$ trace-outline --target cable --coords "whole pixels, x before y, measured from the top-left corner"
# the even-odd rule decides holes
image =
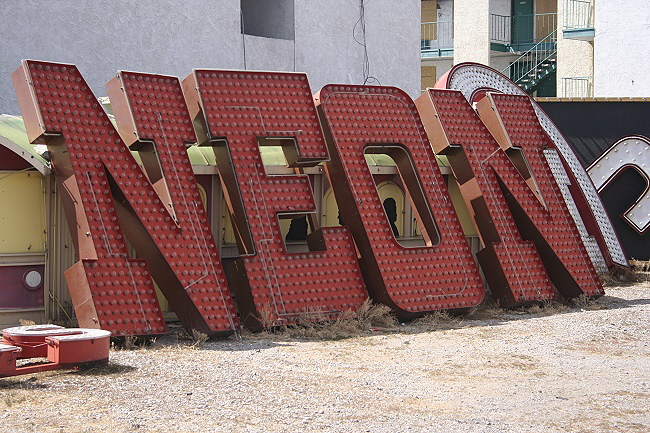
[[[246,49],[245,32],[244,21],[243,10],[244,9],[240,8],[240,21],[242,37],[243,62],[244,66],[244,70],[247,70],[246,57]]]
[[[355,42],[362,46],[364,51],[363,66],[363,79],[364,77],[363,85],[370,84],[374,84],[381,85],[380,81],[375,77],[370,75],[370,65],[367,47],[366,36],[365,4],[370,0],[360,0],[360,16],[353,28],[352,35]],[[362,41],[358,40],[356,34],[356,30],[359,25],[361,26]]]

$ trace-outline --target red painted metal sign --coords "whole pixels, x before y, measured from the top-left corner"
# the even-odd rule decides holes
[[[491,271],[484,273],[492,291],[503,307],[557,297],[551,281],[562,296],[573,297],[581,295],[598,296],[604,293],[595,270],[582,243],[544,155],[545,151],[554,149],[553,143],[541,128],[528,97],[490,93],[477,104],[481,119],[459,91],[429,89],[419,102],[432,143],[437,152],[446,154],[464,197],[473,216],[485,247],[476,255],[482,267]]]
[[[209,224],[198,196],[198,190],[184,143],[196,141],[178,78],[143,74],[123,73],[109,86],[118,108],[118,118],[126,128],[125,136],[129,143],[124,142],[74,65],[53,64],[26,60],[13,76],[30,139],[44,141],[48,146],[66,208],[68,220],[80,260],[65,273],[80,326],[107,329],[115,335],[163,334],[166,329],[151,277],[152,268],[162,290],[186,327],[211,335],[232,332],[237,326],[237,317]],[[149,263],[129,258],[120,220],[131,233],[130,239]],[[131,143],[149,147],[152,151],[143,153],[147,175],[143,172],[127,147]],[[165,172],[168,180],[156,175],[156,170]]]
[[[434,154],[428,141],[414,103],[403,91],[391,87],[345,86],[330,85],[323,88],[317,96],[324,127],[328,130],[330,150],[333,159],[326,165],[338,203],[347,203],[341,212],[344,222],[349,225],[360,252],[362,268],[372,297],[392,307],[399,316],[406,318],[415,314],[435,310],[471,307],[480,304],[484,295],[484,288]],[[363,149],[391,155],[396,162],[402,179],[417,210],[419,226],[427,242],[427,246],[407,248],[399,244],[394,237],[365,158]]]
[[[7,377],[53,370],[57,369],[77,367],[86,364],[103,364],[108,363],[111,332],[105,330],[76,328],[65,328],[55,325],[29,325],[2,330],[2,340],[0,344],[0,377]],[[32,358],[47,358],[48,363],[37,361],[21,366],[16,365],[17,359],[30,359]]]
[[[433,152],[446,153],[486,247],[478,256],[493,292],[505,306],[556,297],[551,280],[563,296],[599,296],[603,291],[548,168],[553,146],[539,126],[527,98],[489,96],[478,105],[487,128],[459,92],[432,90],[419,107],[433,143],[429,144],[415,104],[403,91],[390,87],[328,85],[316,96],[316,106],[305,74],[211,70],[196,70],[182,82],[168,76],[122,72],[107,85],[120,133],[117,132],[74,65],[27,61],[13,75],[29,139],[48,144],[80,261],[65,273],[81,326],[108,329],[116,335],[165,333],[165,327],[151,277],[151,273],[188,331],[195,329],[210,335],[226,335],[239,327],[233,299],[185,148],[190,143],[213,147],[241,255],[232,271],[232,288],[236,294],[239,316],[249,327],[293,323],[301,316],[315,312],[336,317],[343,311],[356,309],[368,296],[391,307],[403,319],[442,309],[462,309],[480,304],[485,291]],[[426,246],[403,248],[395,239],[363,154],[376,152],[392,156],[416,212]],[[279,218],[313,214],[317,211],[310,181],[301,169],[324,162],[345,223],[351,227],[318,228],[313,217],[308,253],[288,254],[279,226]],[[259,145],[281,145],[294,175],[272,176],[265,171]],[[130,259],[122,228],[129,239],[141,259]],[[144,172],[128,148],[140,151]]]
[[[183,81],[197,123],[205,125],[205,145],[214,146],[222,184],[237,232],[240,236],[239,243],[244,257],[236,261],[233,277],[240,313],[248,325],[255,328],[262,325],[292,323],[301,315],[314,311],[335,316],[346,310],[356,310],[367,297],[364,281],[360,272],[353,243],[347,227],[323,228],[312,233],[308,239],[310,253],[287,254],[277,218],[316,213],[316,207],[309,179],[303,174],[276,176],[267,176],[261,159],[259,144],[278,144],[284,147],[289,166],[298,167],[313,166],[327,159],[328,154],[306,75],[293,73],[245,72],[210,70],[197,70]]]

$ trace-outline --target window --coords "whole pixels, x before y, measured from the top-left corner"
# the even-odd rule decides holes
[[[241,30],[243,34],[271,38],[290,40],[294,40],[295,35],[294,16],[294,0],[241,0]]]

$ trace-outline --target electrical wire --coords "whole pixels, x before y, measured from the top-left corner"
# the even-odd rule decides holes
[[[370,0],[360,0],[360,15],[353,28],[352,35],[355,42],[363,47],[364,52],[363,59],[363,79],[364,77],[363,85],[372,84],[381,85],[380,81],[375,77],[370,74],[370,64],[367,47],[366,34],[366,29],[365,6]],[[361,42],[356,36],[357,27],[361,27]]]
[[[244,69],[245,70],[247,70],[246,53],[245,26],[244,28],[245,23],[243,14],[243,10],[240,6],[240,22],[242,38],[243,63]]]

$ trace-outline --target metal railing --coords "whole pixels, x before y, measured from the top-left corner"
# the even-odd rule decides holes
[[[490,19],[490,36],[491,42],[500,43],[505,45],[518,44],[535,44],[546,38],[546,37],[557,29],[557,13],[546,13],[543,14],[507,16],[495,14],[491,14]]]
[[[421,50],[423,53],[428,52],[437,52],[437,55],[441,55],[445,51],[449,51],[453,50],[453,21],[440,21],[438,22],[431,22],[421,23]]]
[[[557,31],[554,31],[545,38],[540,41],[513,62],[501,72],[510,77],[515,83],[523,86],[528,82],[530,82],[541,79],[541,74],[549,73],[547,67],[556,62],[557,48]]]
[[[594,28],[594,0],[565,0],[564,5],[565,8],[564,13],[564,23],[563,25],[565,30],[588,29]]]
[[[583,98],[588,98],[593,96],[593,77],[589,76],[583,77],[574,77],[562,78],[562,97]]]

